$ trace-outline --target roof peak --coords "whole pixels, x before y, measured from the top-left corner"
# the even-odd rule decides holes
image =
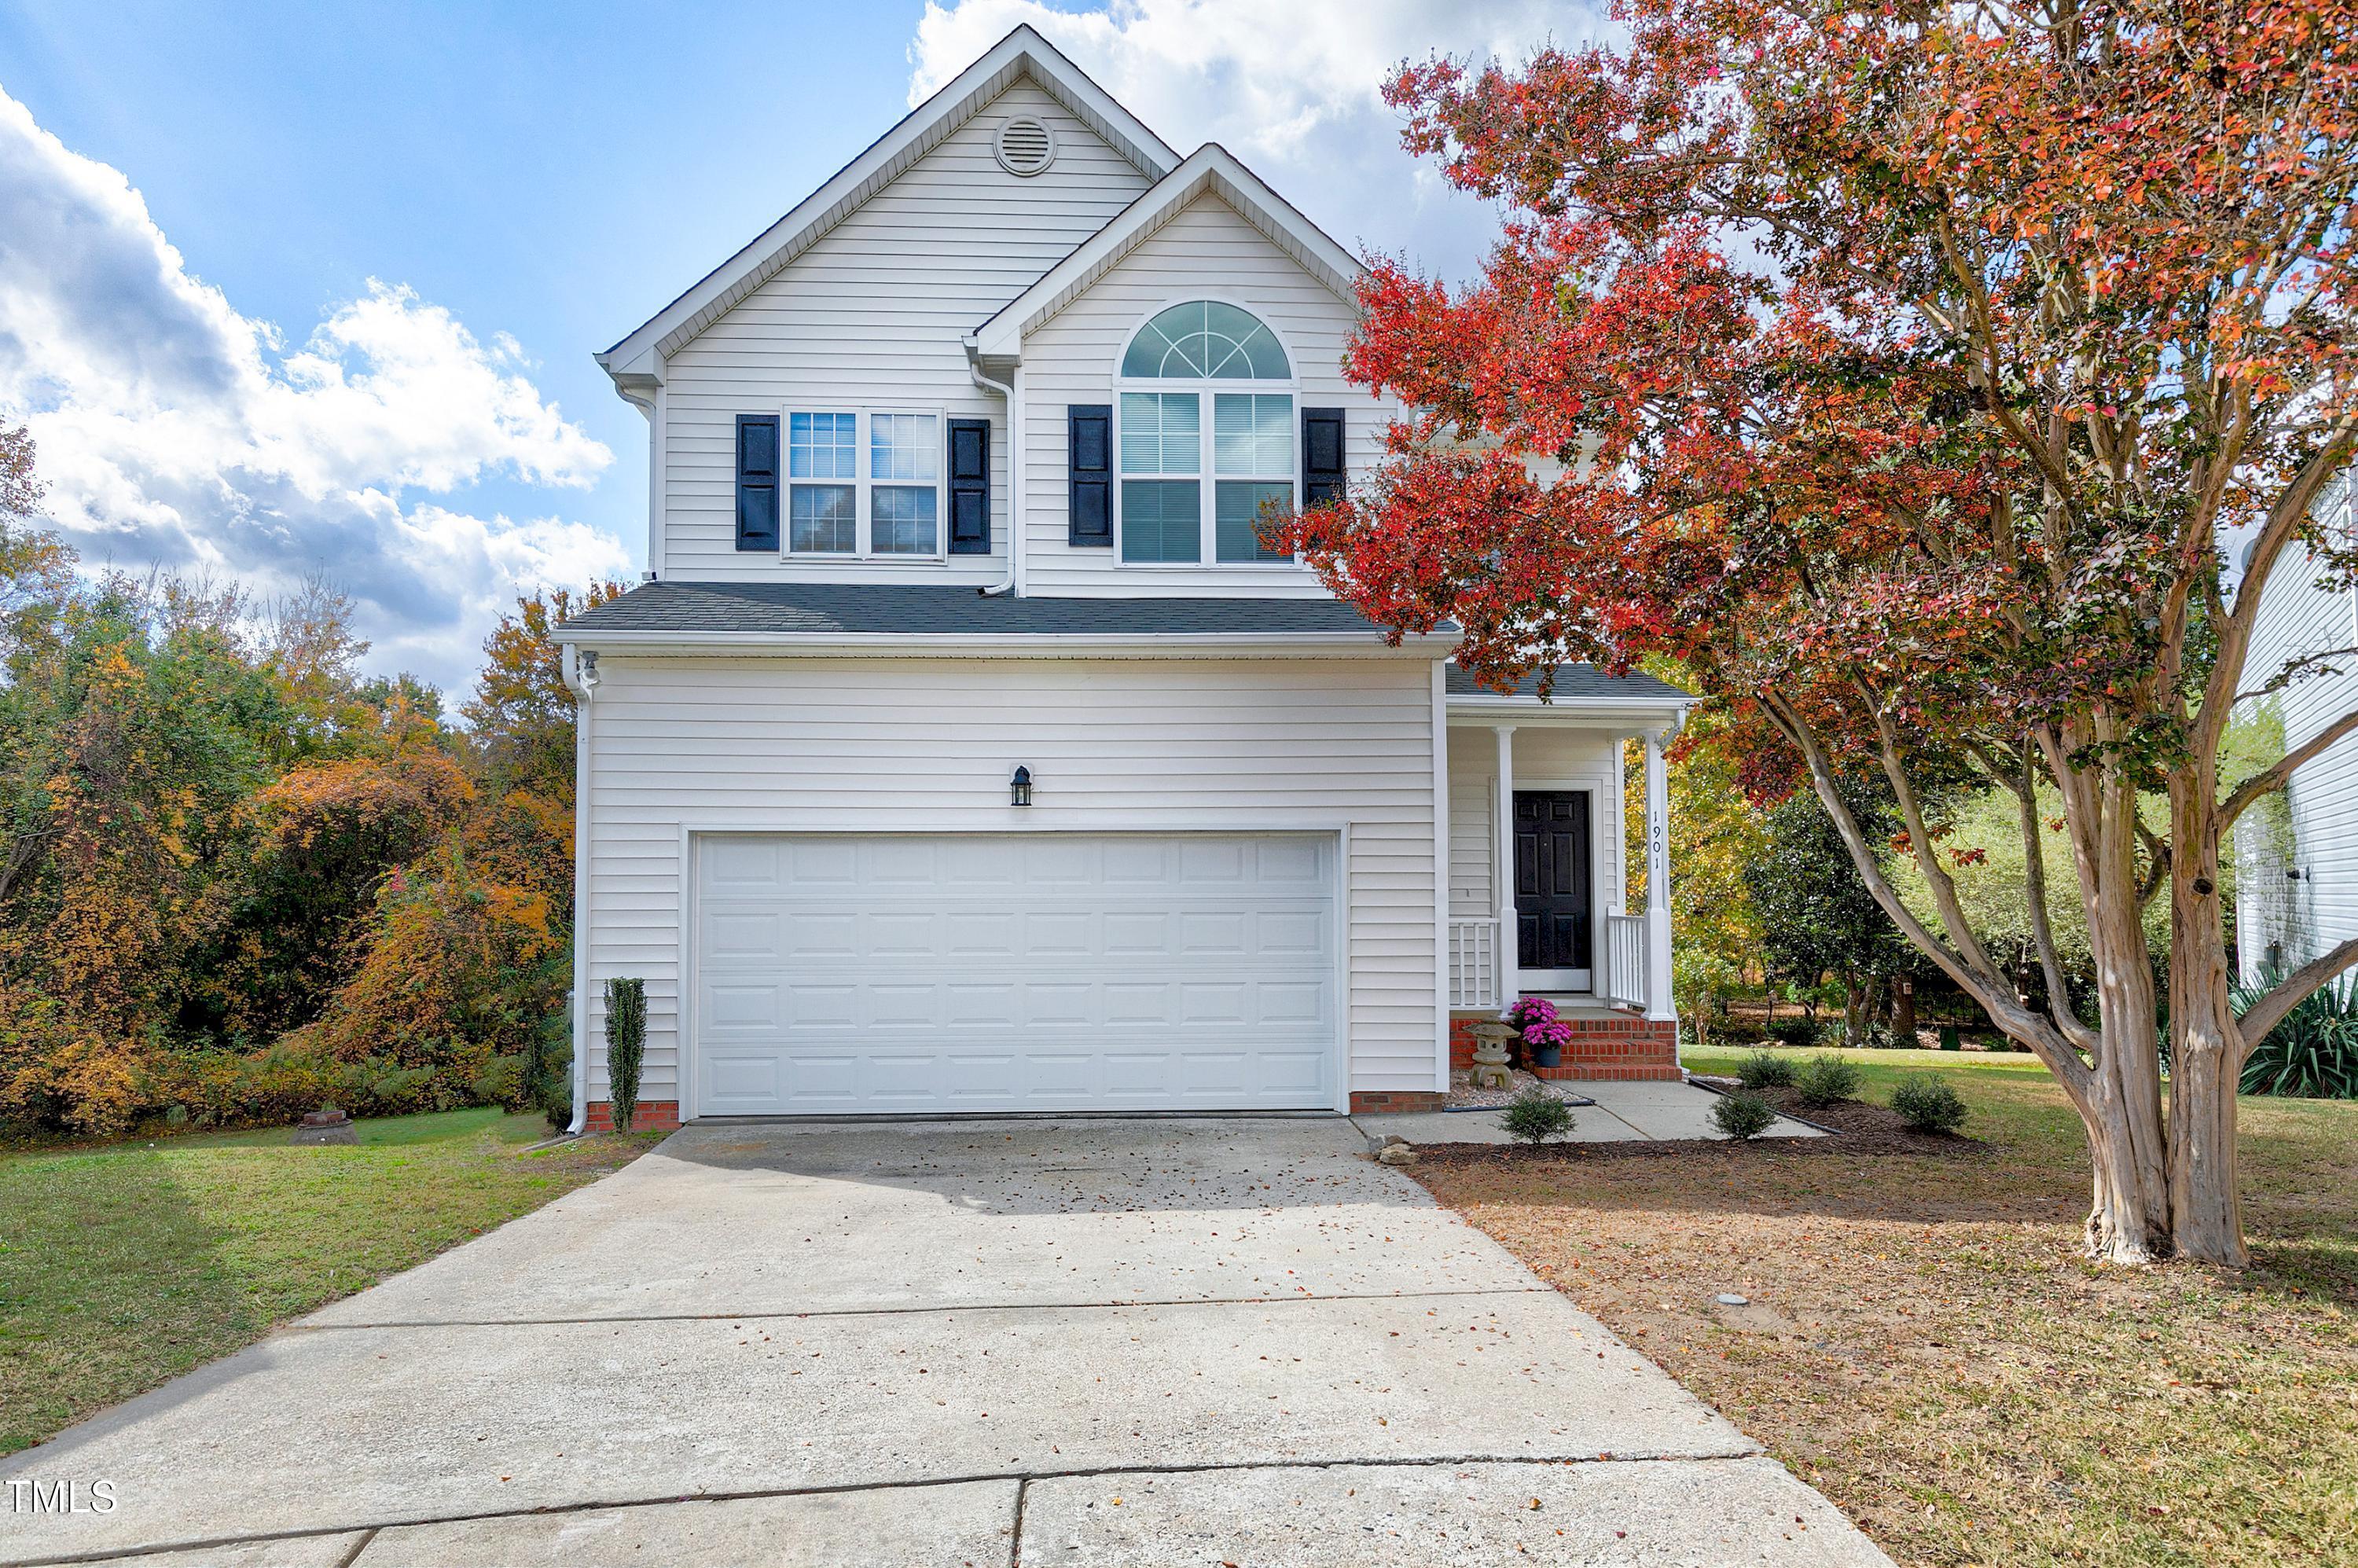
[[[653,376],[659,360],[673,352],[784,266],[913,162],[979,113],[1018,80],[1028,78],[1074,114],[1152,180],[1160,180],[1181,163],[1180,155],[1028,24],[1019,24],[759,235],[601,354],[593,356],[619,383],[631,376]]]

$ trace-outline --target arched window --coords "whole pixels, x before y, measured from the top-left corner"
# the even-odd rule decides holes
[[[1268,326],[1240,306],[1197,299],[1163,308],[1136,330],[1121,359],[1119,376],[1120,558],[1124,564],[1288,564],[1292,556],[1263,545],[1260,529],[1265,514],[1290,514],[1295,506],[1297,472],[1293,369],[1282,346]],[[1208,420],[1202,392],[1169,383],[1228,383],[1211,393]]]
[[[1225,379],[1289,381],[1293,374],[1282,348],[1266,326],[1244,309],[1220,301],[1192,301],[1164,308],[1139,330],[1123,358],[1120,373],[1126,379]]]

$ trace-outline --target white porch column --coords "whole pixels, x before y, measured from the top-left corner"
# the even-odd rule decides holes
[[[1672,955],[1668,844],[1667,773],[1663,750],[1665,731],[1650,730],[1645,735],[1645,768],[1647,863],[1647,1017],[1651,1020],[1675,1020],[1671,989]]]
[[[1497,770],[1494,792],[1494,895],[1498,912],[1497,962],[1500,1008],[1511,1007],[1519,998],[1517,920],[1515,915],[1513,848],[1514,841],[1512,748],[1513,725],[1494,726],[1497,747]]]

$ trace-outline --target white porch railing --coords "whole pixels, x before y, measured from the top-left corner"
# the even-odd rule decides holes
[[[1648,921],[1644,915],[1609,914],[1605,917],[1607,955],[1605,981],[1609,1003],[1642,1010],[1649,1004],[1648,946]]]
[[[1455,1009],[1491,1009],[1500,1006],[1498,944],[1499,925],[1496,918],[1464,919],[1453,918],[1448,922],[1448,969],[1450,1006]]]

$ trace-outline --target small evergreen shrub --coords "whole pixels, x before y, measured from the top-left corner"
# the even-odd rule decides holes
[[[1576,1123],[1572,1108],[1561,1098],[1542,1087],[1534,1086],[1524,1090],[1503,1110],[1500,1125],[1505,1131],[1534,1147],[1551,1139],[1570,1135]]]
[[[1775,1018],[1768,1024],[1768,1033],[1770,1037],[1788,1046],[1803,1047],[1815,1044],[1820,1037],[1820,1029],[1815,1021],[1806,1018]]]
[[[626,1132],[633,1124],[638,1102],[645,1030],[644,983],[641,979],[610,978],[605,986],[605,1033],[608,1044],[609,1099],[614,1130]]]
[[[1812,1057],[1795,1075],[1794,1087],[1798,1098],[1806,1107],[1820,1108],[1856,1098],[1862,1081],[1857,1068],[1841,1056],[1823,1052]]]
[[[1721,1096],[1712,1113],[1713,1124],[1730,1139],[1747,1141],[1758,1138],[1774,1123],[1777,1114],[1765,1099],[1751,1091]]]
[[[1795,1079],[1795,1068],[1791,1060],[1763,1050],[1750,1053],[1738,1063],[1736,1076],[1746,1088],[1754,1090],[1791,1087]]]
[[[1969,1113],[1963,1100],[1944,1079],[1932,1075],[1916,1075],[1902,1078],[1891,1092],[1891,1108],[1903,1118],[1911,1130],[1923,1133],[1954,1133],[1965,1121]]]

